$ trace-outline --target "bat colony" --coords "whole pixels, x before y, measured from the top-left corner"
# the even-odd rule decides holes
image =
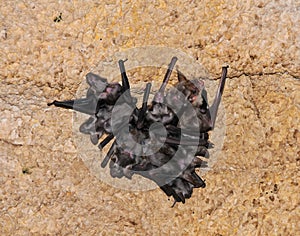
[[[165,91],[169,79],[178,58],[173,57],[160,88],[149,104],[148,100],[151,88],[151,83],[146,84],[141,108],[136,107],[137,99],[131,95],[129,81],[127,77],[123,60],[119,60],[119,67],[121,72],[122,84],[116,83],[108,83],[106,79],[92,73],[86,74],[86,80],[89,86],[86,97],[77,100],[55,101],[47,104],[68,109],[72,109],[87,114],[91,116],[80,126],[80,132],[90,135],[90,139],[93,144],[97,144],[101,151],[108,143],[112,143],[109,150],[101,164],[104,169],[109,162],[110,176],[120,178],[124,176],[130,179],[135,173],[153,181],[164,191],[166,195],[174,198],[174,206],[176,202],[185,203],[185,199],[190,198],[194,188],[203,188],[207,185],[197,174],[195,170],[206,163],[200,157],[209,158],[208,148],[211,147],[208,132],[214,128],[217,114],[226,79],[227,67],[222,67],[222,74],[219,86],[212,106],[208,107],[207,96],[203,81],[198,79],[192,80],[187,80],[184,75],[177,71],[178,77],[178,82],[176,86],[168,91]],[[104,137],[100,143],[99,140]]]

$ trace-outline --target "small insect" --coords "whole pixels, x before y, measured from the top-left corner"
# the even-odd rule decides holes
[[[112,177],[131,179],[135,173],[153,181],[164,191],[166,195],[174,197],[174,203],[172,207],[178,202],[185,203],[185,200],[191,197],[194,188],[204,188],[207,184],[196,174],[196,169],[206,164],[200,157],[210,157],[207,149],[211,147],[208,132],[214,128],[217,114],[224,88],[228,67],[222,67],[222,74],[219,86],[212,106],[208,106],[206,89],[202,80],[189,80],[177,70],[178,84],[172,89],[165,91],[176,62],[177,58],[173,57],[169,65],[165,76],[159,90],[155,94],[153,99],[148,105],[151,83],[147,83],[144,93],[142,107],[136,108],[137,99],[131,95],[129,81],[127,77],[123,60],[119,61],[122,83],[110,83],[104,78],[92,73],[86,74],[86,80],[89,86],[85,98],[63,101],[54,101],[47,104],[68,109],[72,109],[87,114],[91,116],[80,126],[80,132],[90,135],[91,142],[102,150],[108,143],[112,143],[109,150],[101,163],[101,167],[105,168],[109,162],[110,173]]]
[[[60,12],[58,16],[55,17],[53,21],[56,23],[60,22],[61,20],[62,22],[62,13]]]

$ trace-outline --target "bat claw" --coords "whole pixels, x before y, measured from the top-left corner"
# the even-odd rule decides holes
[[[53,102],[47,103],[47,106],[51,106],[55,104],[55,102],[57,102],[55,99]]]

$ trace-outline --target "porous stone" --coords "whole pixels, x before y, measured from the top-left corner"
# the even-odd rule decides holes
[[[139,235],[298,235],[300,217],[299,172],[300,162],[299,128],[300,120],[300,3],[292,0],[267,1],[219,1],[215,0],[193,1],[104,1],[100,2],[95,0],[55,1],[40,0],[29,3],[22,1],[2,1],[0,19],[0,144],[0,235],[50,234],[55,235],[110,235],[114,234]],[[74,140],[71,112],[47,107],[48,101],[73,99],[86,74],[103,62],[106,66],[117,62],[113,56],[126,49],[150,45],[174,48],[189,55],[209,72],[212,79],[219,79],[222,64],[230,66],[222,102],[226,110],[226,134],[222,151],[212,169],[205,174],[207,188],[195,190],[188,202],[171,208],[172,204],[160,190],[141,191],[137,192],[114,188],[95,177],[82,161]],[[134,72],[133,82],[137,84],[144,80],[142,68]],[[161,76],[154,76],[155,81],[161,81]],[[55,20],[61,15],[61,21]]]

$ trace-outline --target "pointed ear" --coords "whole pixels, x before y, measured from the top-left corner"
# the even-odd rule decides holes
[[[178,70],[177,69],[178,81],[181,82],[187,81],[187,78]]]

